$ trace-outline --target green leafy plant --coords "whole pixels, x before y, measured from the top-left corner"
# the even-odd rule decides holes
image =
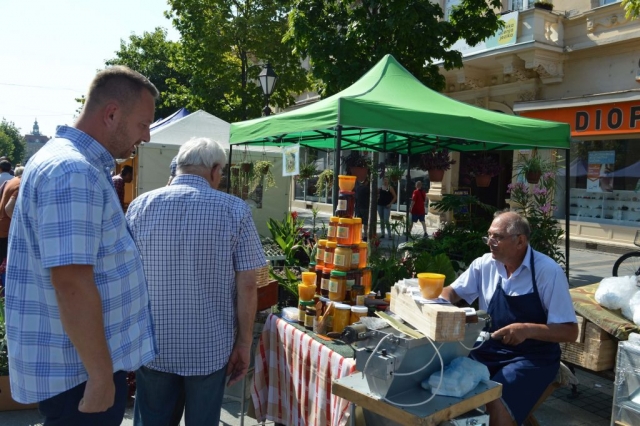
[[[540,0],[542,1],[538,1],[534,2],[534,7],[551,11],[553,10],[553,3],[546,1]]]
[[[446,254],[442,253],[433,255],[425,251],[418,253],[416,257],[412,258],[410,262],[408,262],[414,275],[418,273],[425,272],[439,273],[446,276],[444,285],[447,286],[454,282],[456,278],[456,272],[450,259]]]
[[[397,165],[391,165],[386,168],[384,176],[385,177],[389,178],[389,180],[393,182],[397,182],[402,179],[403,176],[405,175],[406,169],[401,167]]]
[[[478,154],[469,157],[467,162],[466,169],[467,174],[471,176],[475,177],[483,175],[487,175],[492,177],[496,176],[501,172],[502,168],[498,162],[491,156],[489,156],[484,153]]]
[[[315,162],[309,162],[309,163],[299,166],[299,169],[298,178],[302,180],[308,179],[316,175],[317,173],[316,166]]]
[[[267,226],[272,236],[273,241],[278,245],[285,255],[285,266],[299,266],[301,263],[301,256],[297,254],[302,249],[309,257],[309,251],[304,245],[304,238],[300,231],[304,224],[303,220],[298,218],[296,214],[285,213],[283,220],[279,221],[272,219],[268,219]]]
[[[316,185],[316,195],[319,197],[325,197],[325,189],[331,191],[332,185],[333,183],[334,173],[332,169],[324,169],[318,176],[318,181]]]
[[[264,190],[276,187],[276,184],[274,176],[272,172],[273,162],[265,160],[261,160],[257,161],[253,164],[253,174],[252,179],[250,185],[250,192],[254,191],[256,188],[258,186],[264,182]]]
[[[452,159],[450,159],[449,152],[446,148],[441,150],[435,150],[425,153],[420,156],[420,166],[419,166],[421,170],[449,170],[456,161]]]

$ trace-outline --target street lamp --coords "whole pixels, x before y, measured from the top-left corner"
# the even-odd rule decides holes
[[[263,116],[268,116],[271,114],[271,110],[269,106],[269,98],[272,94],[278,77],[274,70],[270,66],[269,62],[267,62],[258,77],[262,89],[265,96],[265,105],[263,109]]]

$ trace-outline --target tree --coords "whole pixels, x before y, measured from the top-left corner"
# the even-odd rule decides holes
[[[386,54],[391,54],[422,82],[435,90],[442,90],[445,82],[436,62],[443,61],[445,69],[463,66],[460,52],[449,50],[458,39],[465,39],[469,45],[474,45],[495,33],[502,25],[495,12],[501,8],[501,0],[462,0],[459,6],[453,8],[448,21],[443,19],[443,11],[437,3],[420,0],[295,0],[289,18],[289,29],[284,39],[301,58],[310,58],[313,76],[319,80],[317,90],[324,96],[331,95],[351,85]]]
[[[623,0],[622,5],[626,12],[625,16],[628,19],[637,19],[640,15],[640,0]]]
[[[20,163],[24,160],[26,151],[26,143],[24,138],[20,133],[20,131],[13,122],[8,122],[4,117],[0,123],[0,155],[6,156],[11,160],[13,165]]]
[[[284,108],[294,102],[293,93],[303,93],[308,87],[307,73],[301,66],[300,59],[281,41],[287,29],[287,13],[290,6],[289,0],[257,0],[253,1],[231,0],[168,0],[171,10],[167,13],[176,29],[181,33],[182,49],[184,60],[184,72],[190,76],[189,85],[180,87],[184,94],[190,94],[189,105],[192,109],[201,108],[229,122],[258,117],[264,104],[262,91],[257,79],[264,62],[270,62],[279,77],[275,91],[269,102]]]
[[[181,43],[167,40],[167,33],[166,29],[158,27],[152,32],[144,32],[141,37],[134,34],[129,37],[129,41],[121,40],[120,50],[116,52],[116,58],[105,61],[106,66],[119,65],[124,65],[139,72],[147,77],[156,86],[160,93],[160,98],[156,110],[156,117],[166,117],[189,103],[189,93],[183,89],[189,86],[189,76],[185,73],[184,60]],[[84,97],[76,100],[84,105]]]

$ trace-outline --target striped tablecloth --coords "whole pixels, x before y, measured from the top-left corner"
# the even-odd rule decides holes
[[[355,369],[355,361],[344,357],[309,336],[286,321],[272,314],[266,322],[255,357],[254,381],[251,390],[251,395],[255,409],[256,419],[261,422],[267,420],[291,426],[340,426],[346,424],[349,416],[349,402],[330,393],[332,380],[351,374]]]

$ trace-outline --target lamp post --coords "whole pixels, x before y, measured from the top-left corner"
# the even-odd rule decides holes
[[[269,106],[269,99],[273,92],[278,77],[274,70],[271,67],[269,62],[267,62],[258,77],[262,89],[265,97],[265,105],[263,109],[263,116],[268,116],[271,114],[271,110]]]

